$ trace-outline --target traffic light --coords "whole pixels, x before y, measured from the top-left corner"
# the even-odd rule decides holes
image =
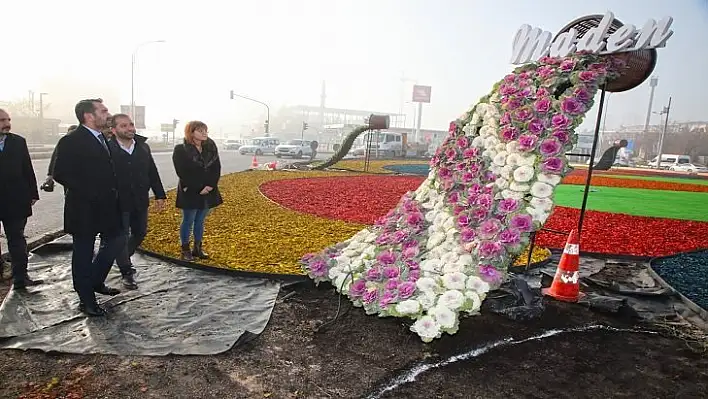
[[[302,124],[302,129],[303,131],[308,129],[308,125],[309,127],[308,123],[304,122]]]
[[[173,119],[173,129],[176,129],[177,125],[179,122],[179,120],[175,119]]]

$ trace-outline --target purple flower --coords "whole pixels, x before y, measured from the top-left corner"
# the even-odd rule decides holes
[[[463,173],[461,179],[463,183],[469,183],[475,179],[477,175],[471,172],[468,171]]]
[[[520,241],[520,233],[517,231],[513,229],[507,229],[503,231],[502,231],[499,236],[500,241],[504,244],[511,245],[517,245]]]
[[[518,75],[520,80],[521,79],[523,80],[530,79],[532,76],[533,78],[533,71],[525,71],[527,72],[523,72]]]
[[[448,196],[448,202],[453,204],[459,202],[459,192],[457,191],[452,191]]]
[[[596,72],[592,71],[581,71],[578,75],[578,77],[581,81],[586,82],[592,82],[596,80],[598,76]]]
[[[509,98],[503,105],[504,108],[508,110],[513,110],[518,109],[521,105],[521,101],[517,98]]]
[[[375,242],[379,245],[383,245],[388,244],[391,240],[391,235],[388,233],[384,232],[377,237]]]
[[[494,241],[482,241],[479,246],[479,255],[484,258],[492,258],[496,257],[502,253],[502,247],[501,243]]]
[[[554,138],[549,138],[542,141],[539,147],[540,153],[545,157],[546,157],[558,154],[562,148],[562,146],[558,140]]]
[[[513,74],[509,74],[504,77],[504,81],[507,83],[512,83],[516,81],[517,76]]]
[[[474,240],[476,236],[476,234],[474,230],[466,227],[461,230],[461,240],[464,242],[470,242]]]
[[[564,129],[571,125],[571,121],[569,118],[562,114],[556,114],[552,117],[551,122],[552,126],[556,129]]]
[[[384,268],[383,273],[384,276],[389,279],[395,278],[399,276],[400,274],[400,270],[395,266],[388,266]]]
[[[399,231],[394,232],[391,237],[391,243],[396,244],[398,244],[402,242],[407,238],[408,234],[407,232],[402,230],[397,230]]]
[[[469,145],[470,144],[468,138],[465,136],[464,136],[457,139],[457,145],[462,148],[467,148]]]
[[[452,171],[449,170],[449,169],[442,167],[444,168],[439,168],[438,172],[439,176],[440,177],[444,179],[452,176]]]
[[[423,214],[419,212],[416,212],[409,214],[406,219],[408,224],[411,225],[415,225],[422,222],[424,219]]]
[[[479,222],[486,219],[487,218],[488,210],[486,209],[481,208],[473,211],[472,214],[473,219],[474,219]]]
[[[399,285],[398,288],[398,294],[401,299],[407,299],[411,297],[415,291],[416,290],[416,286],[414,282],[407,281],[409,282],[404,282]]]
[[[321,277],[327,274],[328,270],[328,268],[327,263],[323,260],[318,260],[316,261],[311,263],[310,266],[310,270],[312,274],[316,277]]]
[[[575,97],[581,101],[582,102],[586,104],[591,100],[591,97],[588,91],[584,88],[580,87],[580,88],[575,89],[573,93]]]
[[[393,279],[389,279],[384,286],[386,290],[391,291],[395,290],[398,286],[400,282],[398,279],[392,278]]]
[[[468,226],[471,222],[471,221],[468,215],[462,214],[463,215],[459,215],[458,218],[457,223],[459,227],[464,227]]]
[[[473,158],[477,156],[479,152],[479,149],[475,147],[471,148],[466,148],[463,152],[463,157],[466,158]]]
[[[449,133],[453,134],[457,132],[457,128],[458,128],[456,121],[451,121],[449,125],[448,133]]]
[[[543,87],[539,87],[536,92],[536,96],[540,98],[541,97],[545,97],[550,95],[550,93],[547,88]],[[550,102],[549,105],[550,107]]]
[[[495,219],[488,219],[481,223],[480,227],[478,229],[479,236],[484,239],[488,239],[492,238],[501,230],[502,226],[499,220]]]
[[[530,121],[528,125],[528,130],[532,133],[536,135],[540,135],[545,129],[544,122],[539,119],[535,118]]]
[[[564,163],[560,158],[556,157],[550,157],[543,161],[541,166],[544,171],[554,174],[558,174],[563,171]]]
[[[497,269],[490,265],[480,265],[479,270],[481,278],[487,282],[497,282],[501,279],[501,275]]]
[[[473,183],[468,190],[468,194],[471,196],[478,194],[482,192],[482,187],[480,184],[476,183]]]
[[[515,86],[507,84],[504,84],[499,87],[499,90],[500,94],[504,96],[511,95],[517,92],[517,88]]]
[[[390,291],[386,291],[379,301],[379,305],[381,308],[385,308],[390,304],[395,301],[396,297],[395,293]]]
[[[502,199],[498,204],[498,208],[501,212],[506,213],[510,213],[514,211],[518,208],[518,202],[516,199],[512,198]]]
[[[534,105],[534,109],[539,113],[543,114],[547,113],[550,109],[552,103],[550,98],[548,97],[542,97],[536,101]],[[538,92],[537,90],[537,95],[539,95]]]
[[[511,123],[511,115],[509,112],[505,112],[501,117],[500,119],[500,123],[501,125],[505,125]]]
[[[402,247],[404,248],[402,249],[416,248],[420,247],[418,241],[414,239],[411,239],[404,242]]]
[[[567,143],[568,142],[570,137],[568,132],[564,130],[557,130],[552,133],[552,136],[556,138],[563,144]]]
[[[359,280],[354,281],[351,286],[350,288],[350,292],[349,292],[352,297],[361,297],[363,294],[366,288],[366,281],[362,279],[357,279]]]
[[[531,215],[527,214],[518,214],[511,217],[510,226],[519,231],[524,232],[530,232],[533,228],[533,221]]]
[[[368,270],[367,269],[366,276],[366,280],[371,281],[376,281],[380,279],[381,277],[381,272],[379,268],[375,267]]]
[[[527,121],[533,117],[533,112],[527,107],[523,107],[518,109],[514,112],[514,116],[516,120],[524,122]]]
[[[420,251],[418,246],[416,245],[417,246],[408,247],[404,247],[402,251],[402,258],[407,259],[411,259],[415,257],[419,254]]]
[[[457,216],[465,210],[465,207],[458,205],[454,205],[453,208],[453,215]]]
[[[410,271],[409,269],[408,280],[412,282],[413,282],[417,281],[420,277],[420,270],[418,269],[411,269]]]
[[[395,253],[391,250],[385,250],[380,253],[377,257],[377,259],[381,264],[386,265],[390,265],[395,263],[397,259],[397,257]]]
[[[408,266],[410,270],[418,270],[420,267],[419,263],[415,261],[411,260],[405,260],[406,267],[407,266]]]
[[[519,132],[517,128],[512,126],[507,126],[502,129],[501,134],[502,138],[506,141],[511,141],[517,138],[519,134]]]
[[[553,67],[549,66],[543,66],[537,69],[537,73],[540,77],[545,79],[553,75],[555,71]]]
[[[538,137],[534,135],[523,135],[519,137],[518,144],[519,142],[518,147],[520,151],[524,151],[527,152],[532,150],[535,149],[536,144],[538,139]]]
[[[365,304],[369,304],[375,301],[378,297],[378,293],[377,289],[373,288],[372,288],[365,291],[362,299]]]
[[[456,149],[451,147],[447,149],[446,148],[445,155],[447,157],[449,161],[450,160],[454,159],[457,155],[457,151],[455,150]]]
[[[464,171],[462,170],[466,169],[466,165],[463,163],[459,163],[455,165],[455,169],[458,171]]]
[[[493,201],[493,197],[489,194],[483,194],[478,196],[476,202],[475,200],[475,204],[483,207],[487,208],[491,205]]]
[[[576,64],[575,60],[569,59],[565,59],[567,60],[562,61],[560,65],[560,69],[565,72],[566,72],[570,71],[574,69]]]
[[[563,99],[561,103],[561,110],[566,113],[572,115],[576,115],[581,114],[584,110],[584,105],[574,97],[568,97]]]

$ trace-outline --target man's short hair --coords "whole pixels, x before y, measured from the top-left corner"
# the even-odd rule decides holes
[[[67,130],[67,133],[69,133],[77,129],[78,127],[78,125],[70,125]]]
[[[84,115],[87,113],[95,113],[95,103],[103,103],[103,100],[99,98],[95,99],[85,99],[78,102],[75,107],[75,114],[79,123],[83,124],[85,121]]]
[[[126,118],[132,121],[132,120],[129,115],[121,113],[120,113],[112,115],[109,121],[109,124],[111,127],[115,127],[115,121],[119,118]]]

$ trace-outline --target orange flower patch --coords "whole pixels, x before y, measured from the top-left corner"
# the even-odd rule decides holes
[[[591,181],[591,185],[596,186],[643,189],[674,191],[701,192],[708,192],[708,185],[704,185],[653,180],[626,179],[601,176],[596,176],[593,174]],[[580,174],[574,173],[565,177],[561,182],[565,184],[580,185],[584,185],[586,181],[586,173]]]

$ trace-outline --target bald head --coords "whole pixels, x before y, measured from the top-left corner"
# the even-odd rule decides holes
[[[11,128],[11,119],[9,113],[4,110],[5,109],[0,109],[0,134],[5,134],[10,132]]]

